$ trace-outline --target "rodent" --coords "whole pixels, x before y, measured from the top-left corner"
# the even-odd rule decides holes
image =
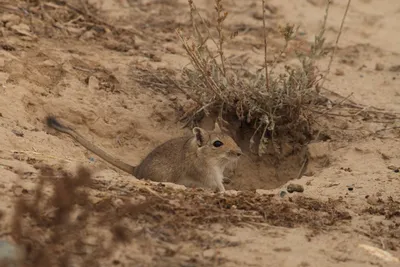
[[[153,150],[143,159],[139,165],[133,166],[121,161],[94,145],[72,128],[64,126],[54,116],[47,116],[46,121],[48,126],[71,136],[83,146],[109,163],[130,174],[139,179],[146,179],[159,182],[170,182],[183,185],[187,187],[199,187],[206,188],[222,192],[225,191],[223,183],[224,178],[223,173],[226,166],[238,160],[242,154],[242,151],[235,141],[227,134],[224,133],[216,121],[213,131],[207,131],[199,127],[194,127],[192,130],[193,135],[175,138],[168,141],[158,146]]]

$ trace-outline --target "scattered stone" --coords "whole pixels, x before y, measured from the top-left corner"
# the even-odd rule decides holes
[[[167,51],[172,54],[176,54],[176,52],[175,48],[171,47],[166,47],[166,51]]]
[[[173,101],[177,100],[177,96],[173,95],[170,95],[169,98],[169,100]]]
[[[289,145],[291,144],[284,142],[281,146],[281,150],[282,156],[286,157],[287,156],[291,155],[293,153],[294,149],[293,145]]]
[[[399,169],[400,167],[393,165],[389,165],[388,168],[389,169],[394,171]]]
[[[5,62],[4,58],[0,58],[0,70],[3,70],[5,66]]]
[[[309,156],[311,159],[315,159],[327,157],[330,151],[330,143],[326,142],[316,142],[314,143],[310,143],[308,146],[308,150]]]
[[[352,185],[347,185],[347,187],[349,191],[353,191],[354,187],[353,183]]]
[[[351,168],[348,167],[346,168],[341,167],[340,169],[345,171],[346,172],[352,172]]]
[[[9,242],[2,240],[0,240],[0,264],[1,266],[14,267],[20,266],[24,257],[24,253],[22,249],[21,249],[17,246],[12,244]]]
[[[203,251],[203,256],[206,258],[210,258],[214,257],[216,253],[215,249],[210,249]]]
[[[12,14],[4,14],[0,16],[0,21],[6,25],[6,27],[11,27],[11,26],[19,24],[21,19],[18,15]]]
[[[400,72],[400,65],[393,65],[395,66],[391,66],[389,69],[389,71],[394,72]]]
[[[18,33],[18,34],[31,37],[35,37],[34,36],[31,32],[29,25],[21,23],[22,24],[14,25],[11,28],[11,29]]]
[[[96,76],[90,76],[88,79],[88,86],[89,90],[96,91],[94,90],[99,90],[100,86],[99,81]]]
[[[381,153],[382,159],[385,160],[389,160],[391,157],[388,155],[382,152]]]
[[[121,207],[125,204],[123,200],[118,198],[116,199],[115,199],[112,201],[114,206],[117,207]]]
[[[279,192],[279,196],[282,198],[288,193],[284,190],[282,190]]]
[[[292,251],[290,247],[280,247],[272,249],[277,252],[288,252]]]
[[[92,30],[89,30],[87,31],[83,34],[81,35],[80,40],[89,40],[95,38],[96,32]]]
[[[303,176],[311,177],[314,176],[315,172],[312,170],[306,170],[306,172],[304,172]]]
[[[270,190],[260,189],[256,189],[256,193],[262,195],[271,195],[272,191]]]
[[[263,12],[261,11],[256,11],[252,13],[252,17],[257,20],[263,20]],[[266,10],[265,17],[266,19],[270,19],[275,17],[273,16],[272,16],[268,10]]]
[[[234,190],[225,190],[224,193],[226,195],[233,196],[237,196],[238,195],[238,191]]]
[[[344,71],[341,69],[336,69],[335,75],[340,76],[344,76]]]
[[[397,263],[400,262],[400,259],[394,256],[390,253],[389,252],[376,247],[371,246],[366,244],[359,244],[359,247],[364,249],[369,253],[382,260],[386,262],[393,262]]]
[[[381,63],[376,63],[375,68],[376,71],[380,71],[384,70],[384,65]]]
[[[380,204],[380,202],[382,202],[378,197],[374,196],[366,196],[367,202],[368,204],[373,205],[375,206]]]
[[[105,48],[116,51],[121,52],[127,52],[132,48],[129,45],[115,41],[107,41],[104,45]]]
[[[327,188],[334,187],[340,185],[340,183],[337,183],[331,182],[327,185],[326,186]]]
[[[24,137],[24,133],[20,131],[13,129],[12,132],[13,133],[17,136],[20,137]]]
[[[290,183],[287,187],[287,192],[291,193],[296,192],[304,192],[304,187],[302,185],[296,184],[291,183],[291,185]]]

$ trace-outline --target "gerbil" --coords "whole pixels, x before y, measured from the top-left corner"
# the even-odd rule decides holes
[[[188,187],[201,187],[221,191],[225,191],[223,184],[223,173],[226,166],[235,161],[242,155],[242,151],[233,139],[228,135],[223,133],[217,122],[213,131],[207,131],[199,127],[194,127],[192,136],[174,138],[160,145],[148,154],[138,166],[133,166],[123,162],[115,158],[88,141],[81,135],[73,129],[63,125],[51,116],[46,117],[48,126],[71,136],[84,147],[97,155],[109,163],[128,173],[132,174],[139,179],[147,179],[160,182],[170,182],[187,186]]]

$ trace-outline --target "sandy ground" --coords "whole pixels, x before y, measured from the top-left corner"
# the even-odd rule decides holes
[[[46,266],[43,254],[46,249],[58,255],[67,255],[82,266],[162,266],[400,266],[400,248],[400,129],[400,23],[400,1],[353,0],[332,66],[332,72],[322,92],[330,96],[334,92],[363,107],[357,116],[350,117],[340,110],[333,116],[326,115],[319,120],[330,140],[310,145],[310,163],[304,176],[294,182],[304,186],[304,192],[279,197],[279,193],[299,171],[302,163],[297,157],[279,165],[264,160],[256,161],[246,158],[240,162],[228,189],[236,190],[224,196],[201,190],[190,190],[175,186],[163,186],[139,180],[116,169],[84,149],[70,138],[47,129],[43,121],[47,114],[54,114],[75,125],[80,132],[107,151],[132,164],[137,164],[152,148],[171,138],[191,132],[176,122],[187,102],[178,90],[157,80],[157,68],[177,71],[189,62],[175,34],[177,26],[190,31],[188,5],[184,0],[152,1],[89,0],[87,8],[96,14],[96,19],[118,27],[115,31],[93,19],[76,18],[80,14],[54,3],[43,4],[41,8],[23,1],[1,3],[0,30],[0,181],[1,238],[10,240],[16,224],[15,201],[21,198],[34,199],[38,181],[38,164],[43,163],[73,171],[81,164],[93,171],[93,183],[84,195],[88,204],[75,204],[92,215],[86,227],[64,228],[61,240],[48,237],[61,229],[46,218],[61,208],[55,204],[33,212],[40,215],[37,221],[20,216],[17,221],[23,225],[17,243],[30,247],[26,266]],[[229,13],[226,25],[229,30],[238,31],[238,36],[227,47],[228,54],[246,56],[255,66],[263,63],[263,57],[260,1],[227,1],[222,2]],[[272,51],[281,44],[275,28],[287,22],[298,24],[302,33],[301,43],[312,41],[323,20],[325,5],[324,0],[269,0],[267,25]],[[327,45],[334,44],[347,1],[332,1],[326,32]],[[212,16],[214,1],[198,0],[194,2],[207,18]],[[144,211],[135,206],[135,212],[123,213],[123,203],[141,203],[146,200],[151,201]],[[391,261],[372,254],[362,244],[385,250],[394,257]],[[326,69],[327,58],[318,63]],[[49,185],[44,190],[48,196],[52,191]],[[75,6],[80,7],[80,1],[70,1]]]

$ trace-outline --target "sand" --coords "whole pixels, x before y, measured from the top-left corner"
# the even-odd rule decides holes
[[[39,252],[50,251],[59,257],[66,255],[79,266],[208,266],[399,266],[400,262],[400,129],[400,23],[400,1],[353,0],[346,21],[328,79],[321,92],[330,97],[348,97],[348,101],[361,106],[360,116],[349,117],[339,108],[336,116],[325,116],[319,120],[330,140],[310,145],[310,161],[306,173],[299,179],[293,181],[302,165],[301,157],[292,157],[279,164],[268,160],[243,159],[234,174],[227,195],[220,195],[204,190],[187,189],[176,185],[164,185],[138,180],[106,163],[67,136],[47,128],[43,120],[47,114],[53,114],[74,125],[79,132],[108,152],[135,166],[152,148],[173,137],[191,133],[177,119],[190,103],[176,88],[157,79],[157,69],[180,71],[189,61],[175,33],[177,26],[190,33],[188,6],[185,0],[152,1],[89,0],[86,7],[95,18],[70,21],[79,15],[68,7],[42,1],[44,12],[29,1],[10,1],[0,4],[0,206],[1,215],[0,237],[29,247],[25,266],[51,266]],[[239,35],[226,47],[228,55],[246,56],[254,66],[262,64],[263,57],[260,1],[227,1],[222,2],[229,13],[225,26]],[[65,183],[58,190],[61,201],[47,202],[33,213],[40,214],[36,221],[15,213],[16,200],[34,198],[39,180],[38,166],[43,164],[75,172],[78,166],[85,166],[93,172],[91,186],[75,196]],[[277,27],[288,22],[300,25],[301,37],[298,41],[305,46],[312,41],[323,20],[325,5],[324,0],[269,0],[267,22],[271,51],[283,43],[277,36]],[[331,5],[326,30],[326,45],[333,47],[347,2],[335,0]],[[57,211],[70,202],[76,214],[75,208],[89,215],[90,219],[61,228],[53,219],[58,218]],[[206,17],[212,18],[214,1],[196,0],[196,4]],[[302,184],[305,192],[278,195],[290,183]],[[389,252],[392,257],[375,255],[365,245]],[[46,184],[43,189],[46,196],[52,196],[51,184]],[[317,62],[322,69],[326,69],[329,57]],[[80,1],[70,1],[72,5],[84,10]],[[62,177],[56,175],[49,180],[62,183]],[[150,200],[144,208],[132,206]],[[104,26],[105,21],[119,30]],[[19,222],[24,230],[14,229]],[[56,14],[60,17],[56,21],[50,18]],[[51,239],[52,234],[63,238]]]

